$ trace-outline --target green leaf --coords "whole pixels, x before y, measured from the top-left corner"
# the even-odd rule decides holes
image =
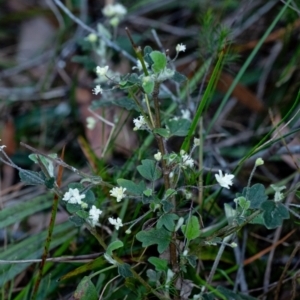
[[[137,184],[130,180],[120,178],[120,179],[117,180],[118,185],[119,185],[124,188],[126,188],[126,191],[129,193],[136,195],[142,195],[144,190],[146,189],[146,185],[144,181],[141,181],[141,182]]]
[[[170,132],[170,136],[186,136],[188,132],[191,125],[191,121],[187,119],[181,118],[182,119],[174,120],[170,120],[166,122],[167,127],[168,127]]]
[[[132,277],[133,277],[133,275],[129,264],[125,263],[123,264],[119,264],[118,267],[118,271],[119,275],[123,277],[123,278]]]
[[[187,81],[187,77],[184,75],[176,71],[175,72],[172,79],[176,82],[179,83],[181,83]]]
[[[165,251],[168,247],[170,243],[171,239],[171,232],[164,229],[165,228],[158,229],[154,229],[154,228],[147,231],[142,231],[137,234],[136,237],[140,242],[142,242],[143,247],[147,247],[156,244],[158,245],[158,252],[161,253]]]
[[[95,287],[91,280],[88,276],[85,276],[80,282],[76,289],[73,296],[74,296],[74,299],[83,300],[97,300],[98,298],[97,292]]]
[[[249,223],[254,224],[266,225],[265,224],[263,216],[263,213],[260,213],[260,214],[250,221]]]
[[[153,52],[152,48],[150,46],[146,46],[144,49],[144,59],[146,63],[150,66],[153,64],[153,61],[150,56],[150,53]]]
[[[248,210],[250,206],[250,202],[248,199],[247,201],[245,197],[239,197],[238,199],[238,203],[240,207],[244,210]]]
[[[147,160],[142,160],[142,165],[137,166],[137,169],[141,176],[150,181],[154,181],[158,179],[162,176],[162,172],[156,167],[156,162],[153,160],[145,159]]]
[[[222,286],[218,286],[216,290],[222,294],[225,298],[223,299],[238,300],[255,300],[258,299],[247,295],[244,295],[240,293],[232,291]]]
[[[154,132],[152,133],[157,134],[165,138],[169,138],[170,132],[168,129],[162,128],[157,128],[152,131]]]
[[[69,203],[67,203],[66,206],[67,211],[71,214],[73,214],[77,212],[82,209],[81,205],[77,204]]]
[[[92,190],[89,190],[84,193],[85,194],[85,198],[84,198],[81,200],[89,205],[89,207],[90,207],[95,204],[95,196]]]
[[[55,183],[55,179],[56,178],[52,177],[48,179],[45,179],[45,186],[49,189],[53,189]]]
[[[146,94],[151,94],[153,92],[155,83],[154,82],[154,81],[151,77],[147,76],[149,77],[144,77],[144,79],[142,85],[143,88]]]
[[[163,206],[163,211],[166,213],[170,212],[174,207],[174,205],[170,202],[166,200],[162,200],[161,203]]]
[[[268,200],[261,204],[261,209],[264,211],[263,214],[264,223],[267,229],[273,229],[278,227],[282,225],[283,219],[289,219],[290,215],[288,209],[281,203],[276,203],[273,201]]]
[[[175,214],[163,214],[159,219],[156,226],[159,229],[163,227],[163,226],[170,231],[173,231],[175,228],[175,220],[178,220],[179,217]]]
[[[254,184],[250,189],[248,188],[244,188],[242,194],[246,199],[250,201],[250,208],[253,209],[259,209],[261,204],[267,200],[268,198],[265,193],[265,189],[263,185],[261,184]]]
[[[85,220],[86,219],[89,217],[89,212],[82,210],[78,210],[80,211],[76,211],[76,215],[80,217]]]
[[[232,208],[230,204],[225,203],[224,206],[225,214],[228,224],[233,224],[233,222],[236,217],[236,210]]]
[[[162,71],[166,66],[167,63],[167,59],[165,54],[159,51],[152,51],[150,54],[150,56],[153,62],[152,69],[154,73],[158,73]]]
[[[194,268],[196,267],[197,263],[197,257],[193,255],[189,255],[187,256],[186,257],[186,258],[191,266]]]
[[[140,80],[138,75],[136,73],[132,73],[128,78],[128,81],[134,84],[140,84]]]
[[[113,253],[111,253],[115,250],[120,248],[124,246],[123,242],[119,240],[115,240],[117,241],[114,241],[108,245],[106,252],[107,252],[111,257]]]
[[[168,263],[167,260],[158,258],[156,257],[150,257],[148,260],[149,262],[155,266],[156,271],[167,271],[168,267]]]
[[[78,227],[82,226],[85,222],[85,220],[80,217],[76,215],[71,216],[69,217],[69,221],[73,223],[76,227]]]
[[[54,177],[54,165],[53,161],[46,157],[42,155],[34,154],[30,154],[29,157],[31,160],[38,164],[41,163],[42,163],[47,170],[49,175],[52,177]],[[57,154],[55,153],[51,153],[53,154],[49,154],[48,156],[54,159],[57,158]]]
[[[200,236],[200,226],[198,218],[195,216],[193,216],[187,220],[187,224],[181,226],[181,230],[182,230],[185,236],[189,241],[194,239]]]
[[[162,273],[161,272],[157,272],[151,269],[149,269],[146,271],[147,277],[148,277],[150,282],[155,282],[159,281],[160,277]]]
[[[153,190],[149,188],[147,189],[143,192],[144,195],[148,197],[152,196],[153,191],[151,191]]]
[[[19,176],[22,182],[26,185],[44,185],[45,183],[45,177],[43,173],[39,172],[23,170],[20,170],[19,172]]]

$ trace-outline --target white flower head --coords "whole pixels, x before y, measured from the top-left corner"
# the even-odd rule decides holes
[[[99,217],[102,213],[103,212],[99,209],[95,207],[97,206],[93,205],[91,209],[89,211],[89,220],[92,226],[94,227],[97,223],[99,219]]]
[[[111,190],[110,191],[110,195],[113,197],[117,198],[117,202],[119,202],[124,198],[126,197],[125,190],[126,192],[126,188],[119,187],[115,187]]]
[[[147,128],[147,124],[143,116],[139,116],[139,117],[134,119],[133,121],[135,126],[133,129],[134,131],[146,129]]]
[[[103,91],[100,85],[98,85],[92,90],[93,94],[98,95],[100,93],[101,95]]]
[[[198,138],[194,138],[194,146],[200,146],[200,139]]]
[[[185,119],[191,120],[191,114],[189,110],[187,108],[186,110],[182,109],[181,111],[182,115],[182,118]]]
[[[274,200],[276,202],[278,202],[282,200],[283,198],[284,200],[284,194],[280,192],[285,189],[286,189],[286,186],[276,186],[272,184],[271,183],[271,188],[275,191]]]
[[[93,117],[90,116],[86,118],[87,124],[87,128],[91,130],[92,130],[94,129],[97,122],[97,120]]]
[[[186,48],[186,46],[182,44],[177,44],[176,48],[176,52],[185,52]]]
[[[221,186],[225,188],[230,189],[230,185],[234,184],[233,183],[232,181],[235,176],[232,174],[225,174],[223,175],[221,170],[219,170],[219,174],[215,174],[215,177],[217,181],[220,185]]]
[[[117,219],[112,218],[108,218],[108,220],[110,223],[110,224],[114,225],[116,230],[117,230],[121,227],[123,226],[122,220],[118,217]]]
[[[80,196],[79,190],[77,188],[73,189],[74,188],[69,188],[68,192],[65,193],[63,198],[62,199],[62,200],[67,202],[71,204],[82,204],[82,199],[86,198],[85,197],[85,194],[81,194]]]
[[[108,66],[103,67],[97,66],[96,68],[96,72],[98,76],[104,76],[106,75],[109,68]]]
[[[117,16],[118,17],[122,17],[127,14],[127,10],[123,5],[119,4],[107,4],[102,11],[103,15],[110,18],[113,17]]]
[[[162,155],[160,151],[158,151],[154,156],[154,157],[156,161],[160,161],[162,157]]]
[[[183,154],[182,157],[183,166],[184,168],[186,167],[193,168],[194,166],[194,160],[187,154]]]

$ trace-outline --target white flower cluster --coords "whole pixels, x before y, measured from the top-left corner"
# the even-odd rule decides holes
[[[117,198],[117,202],[120,202],[122,199],[126,197],[125,190],[126,192],[126,188],[119,187],[115,187],[110,191],[110,195],[113,197]]]
[[[123,5],[119,4],[107,4],[102,11],[103,15],[110,19],[110,23],[113,27],[117,27],[120,22],[121,19],[127,14],[127,10]]]
[[[143,116],[142,115],[140,116],[139,117],[134,119],[133,121],[135,126],[133,129],[134,131],[146,129],[148,128],[147,124]]]
[[[224,174],[224,176],[221,170],[219,170],[219,174],[215,174],[215,177],[217,181],[220,185],[221,186],[225,188],[230,189],[230,187],[233,183],[232,181],[234,177],[234,175],[232,174]]]
[[[186,48],[186,46],[182,44],[178,44],[176,47],[176,52],[179,52],[177,53],[181,52],[185,52]]]
[[[98,85],[92,90],[93,94],[98,95],[100,93],[101,95],[103,91],[100,85]]]
[[[191,155],[186,154],[184,150],[181,150],[180,153],[182,160],[182,167],[185,168],[193,168],[194,166],[194,160],[189,156]]]
[[[82,208],[86,208],[88,207],[87,203],[86,203],[81,200],[87,196],[84,194],[80,194],[79,190],[76,188],[69,188],[69,189],[64,195],[62,199],[64,201],[71,204],[77,204],[81,205]],[[93,206],[89,209],[88,222],[94,227],[98,224],[99,218],[102,213],[103,212],[94,205],[91,205]],[[110,195],[117,198],[117,202],[120,202],[126,196],[125,194],[126,188],[119,187],[115,187],[110,191]],[[111,217],[108,220],[110,224],[114,225],[115,229],[119,231],[119,228],[123,226],[122,220],[119,217],[115,219]]]
[[[96,68],[96,72],[98,76],[104,76],[106,75],[109,68],[108,66],[103,67],[97,66]]]
[[[62,200],[67,202],[71,204],[77,204],[81,205],[82,203],[82,199],[86,198],[85,197],[85,194],[81,194],[80,196],[79,190],[77,188],[73,189],[74,188],[69,188],[68,192],[65,193],[63,198],[62,199]]]
[[[103,212],[99,209],[95,207],[97,206],[93,205],[91,209],[89,211],[89,220],[91,224],[93,227],[98,223],[99,217],[102,213]]]

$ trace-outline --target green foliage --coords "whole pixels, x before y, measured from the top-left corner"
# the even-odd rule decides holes
[[[143,247],[147,247],[152,245],[157,244],[158,248],[157,248],[159,253],[163,253],[168,247],[170,243],[171,239],[171,232],[163,228],[158,229],[154,229],[154,228],[149,230],[145,231],[144,230],[139,232],[136,236],[137,240],[138,240],[143,243],[142,245]]]
[[[142,161],[142,165],[136,167],[141,176],[150,181],[154,181],[159,179],[162,175],[162,172],[157,168],[156,163],[154,160],[147,159],[143,160]]]
[[[265,193],[265,189],[263,185],[261,184],[256,184],[249,188],[244,188],[242,194],[246,199],[250,201],[250,208],[252,209],[256,209],[260,208],[261,204],[267,200],[268,198]]]
[[[281,226],[284,219],[289,219],[290,215],[288,209],[281,203],[276,203],[273,201],[265,201],[265,202],[261,204],[261,208],[263,211],[263,218],[265,226],[269,229],[273,229],[278,227]]]
[[[127,192],[136,195],[142,195],[145,189],[146,189],[146,185],[145,185],[144,181],[142,181],[138,183],[134,183],[133,181],[125,179],[124,179],[121,178],[117,179],[118,186],[119,185],[124,188],[126,188]]]
[[[191,216],[193,217],[188,218],[186,222],[186,225],[182,225],[181,228],[182,231],[186,238],[190,241],[200,236],[200,226],[198,218],[195,216]]]
[[[150,56],[153,62],[152,69],[155,72],[153,73],[158,73],[164,70],[167,64],[167,60],[166,55],[158,51],[152,51],[150,54]]]
[[[158,229],[162,228],[164,226],[167,230],[172,231],[175,229],[175,221],[178,220],[178,216],[175,214],[169,213],[165,213],[167,214],[163,214],[158,220],[156,227]]]
[[[167,260],[155,257],[150,257],[148,260],[150,263],[154,265],[155,269],[155,270],[159,272],[159,271],[166,272],[168,267],[168,263]]]
[[[96,289],[94,285],[88,276],[85,276],[80,282],[74,294],[74,299],[87,300],[94,300],[98,299],[98,295]]]

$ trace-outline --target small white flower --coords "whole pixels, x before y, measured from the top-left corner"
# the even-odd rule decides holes
[[[1,146],[0,147],[0,152],[4,150],[3,149],[7,146],[5,145],[3,145]]]
[[[97,206],[93,205],[91,209],[89,211],[89,219],[92,226],[95,226],[97,223],[99,219],[99,217],[102,213],[103,212],[99,209],[95,207]]]
[[[186,46],[182,44],[178,44],[176,47],[176,52],[185,52],[186,48]]]
[[[174,177],[174,172],[170,172],[169,175],[169,177],[170,179]]]
[[[286,189],[286,186],[276,186],[272,184],[271,183],[271,188],[275,191],[274,200],[276,202],[278,202],[282,200],[283,198],[284,200],[284,194],[280,192],[285,189]]]
[[[187,154],[183,154],[185,155],[182,155],[183,166],[186,167],[193,168],[194,166],[194,160]]]
[[[186,250],[184,250],[182,255],[185,256],[187,256],[188,252],[187,248]]]
[[[162,155],[160,151],[158,151],[154,156],[154,157],[156,161],[160,161],[162,157]]]
[[[76,187],[75,189],[69,188],[68,192],[65,193],[63,198],[62,199],[63,201],[67,201],[68,203],[75,204],[82,204],[82,199],[86,198],[85,197],[85,194],[82,194],[80,195],[79,191]]]
[[[225,174],[223,175],[221,170],[219,170],[219,174],[215,174],[215,177],[217,181],[220,185],[221,186],[225,188],[230,189],[230,185],[232,185],[233,184],[232,179],[233,181],[234,175],[232,174]]]
[[[101,95],[103,91],[100,85],[98,85],[92,90],[93,94],[98,95],[100,93]]]
[[[123,5],[119,4],[107,4],[102,11],[103,15],[107,17],[111,17],[116,16],[123,17],[127,12],[127,10]]]
[[[105,76],[107,72],[109,67],[108,66],[102,67],[98,66],[97,65],[96,70],[97,75],[101,76]]]
[[[116,197],[117,202],[121,202],[120,201],[127,196],[125,194],[126,188],[118,187],[114,187],[111,191],[110,189],[110,194],[112,197]]]
[[[194,138],[194,146],[200,146],[200,139],[198,138]]]
[[[122,220],[118,217],[117,219],[112,218],[108,218],[109,222],[113,225],[114,225],[116,230],[117,230],[121,227],[123,226]]]
[[[141,130],[147,128],[147,124],[143,116],[139,116],[139,117],[134,119],[133,121],[135,126],[133,129],[134,131]]]
[[[183,119],[187,119],[190,120],[191,118],[191,114],[189,110],[181,110],[182,116]]]
[[[95,118],[90,116],[91,117],[87,117],[86,119],[87,123],[87,128],[91,130],[95,128],[96,122],[97,122]]]

